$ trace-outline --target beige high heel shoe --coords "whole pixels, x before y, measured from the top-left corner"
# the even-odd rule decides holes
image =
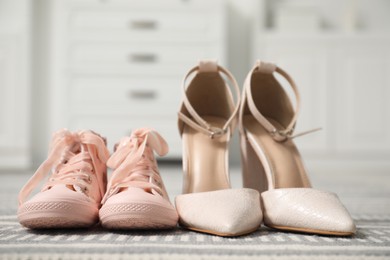
[[[192,230],[223,236],[235,236],[249,233],[255,230],[261,225],[262,215],[259,203],[259,195],[256,190],[248,189],[230,189],[228,165],[228,145],[235,128],[240,102],[240,93],[238,85],[232,75],[225,69],[211,61],[201,61],[199,65],[191,69],[185,77],[183,84],[183,101],[179,115],[179,128],[183,143],[183,169],[184,173],[183,188],[183,194],[175,198],[176,206],[180,219],[180,225]],[[228,86],[221,75],[222,73],[230,80],[237,93],[238,104],[234,105],[233,96]],[[196,72],[187,89],[186,86],[186,79]]]
[[[299,109],[299,93],[293,80],[286,72],[273,64],[258,62],[249,73],[244,84],[241,106],[239,116],[240,139],[242,156],[244,187],[256,189],[260,191],[264,217],[264,224],[277,229],[329,235],[350,235],[355,233],[355,225],[349,213],[339,200],[336,194],[312,189],[299,153],[292,139],[298,136],[309,133],[318,129],[299,134],[293,135]],[[273,73],[278,73],[288,81],[294,91],[296,99],[296,109],[294,110],[289,98],[275,77]]]

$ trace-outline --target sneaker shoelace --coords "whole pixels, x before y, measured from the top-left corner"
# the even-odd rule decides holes
[[[102,205],[106,202],[108,198],[130,187],[140,188],[152,194],[159,194],[164,197],[164,193],[162,189],[162,180],[158,170],[157,164],[154,156],[154,152],[161,156],[165,155],[168,151],[168,146],[165,140],[155,131],[151,129],[138,129],[133,132],[130,137],[124,137],[118,144],[114,153],[107,162],[108,167],[115,169],[108,183],[106,193],[102,201]]]
[[[103,170],[102,167],[109,158],[109,152],[106,147],[104,140],[96,134],[90,131],[82,131],[73,133],[65,129],[59,131],[54,134],[50,145],[48,158],[43,162],[34,174],[22,189],[19,194],[19,205],[21,205],[31,193],[34,189],[48,174],[52,170],[52,174],[41,191],[49,189],[54,186],[59,184],[66,185],[68,188],[85,193],[90,187],[92,175],[95,175],[99,186],[100,195],[103,197],[105,191],[103,175],[99,172]]]

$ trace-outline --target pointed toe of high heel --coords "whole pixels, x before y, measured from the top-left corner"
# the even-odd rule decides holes
[[[274,189],[262,193],[261,198],[264,210],[264,222],[267,226],[279,229],[300,232],[312,233],[328,235],[351,235],[355,233],[356,229],[354,222],[347,210],[338,198],[336,194],[309,188],[285,188],[283,189]]]
[[[214,191],[184,194],[177,196],[175,201],[177,210],[180,216],[180,224],[189,229],[221,236],[234,236],[245,235],[258,229],[262,221],[262,214],[259,202],[259,193],[251,189],[227,189]]]

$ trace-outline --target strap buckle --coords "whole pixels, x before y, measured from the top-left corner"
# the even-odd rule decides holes
[[[306,131],[293,135],[294,128],[287,130],[278,130],[274,129],[270,134],[273,136],[276,141],[284,141],[289,138],[292,139],[298,137],[315,132],[323,129],[321,128],[316,128]],[[281,137],[281,139],[280,139],[277,137]]]
[[[223,135],[227,133],[227,129],[225,129],[214,127],[211,126],[208,130],[209,130],[209,135],[212,140],[214,137],[218,137]]]
[[[274,129],[270,132],[271,136],[278,141],[283,141],[291,137],[295,129],[294,127],[290,129],[281,130],[275,129]]]

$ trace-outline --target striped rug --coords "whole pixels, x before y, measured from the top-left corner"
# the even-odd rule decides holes
[[[16,194],[26,176],[0,175],[0,183],[3,187],[0,193],[0,259],[152,259],[305,259],[390,259],[390,189],[387,190],[388,184],[358,189],[355,194],[347,188],[342,189],[336,185],[332,190],[337,190],[342,199],[352,211],[358,227],[358,233],[352,237],[335,237],[300,234],[281,232],[262,227],[256,232],[249,235],[235,238],[224,238],[180,229],[161,231],[129,231],[113,232],[107,231],[98,226],[91,229],[79,230],[61,230],[31,231],[19,225],[16,216]]]
[[[5,259],[64,259],[73,258],[110,259],[127,259],[131,258],[140,259],[203,259],[234,259],[238,258],[247,259],[311,259],[315,258],[326,259],[334,258],[351,259],[390,259],[390,218],[365,219],[355,215],[358,222],[358,234],[351,238],[345,238],[287,233],[274,231],[263,227],[251,235],[235,238],[225,238],[187,231],[182,229],[154,232],[149,231],[127,232],[109,232],[97,227],[92,229],[71,231],[67,230],[31,231],[19,226],[15,216],[0,216],[0,247],[1,257]]]

